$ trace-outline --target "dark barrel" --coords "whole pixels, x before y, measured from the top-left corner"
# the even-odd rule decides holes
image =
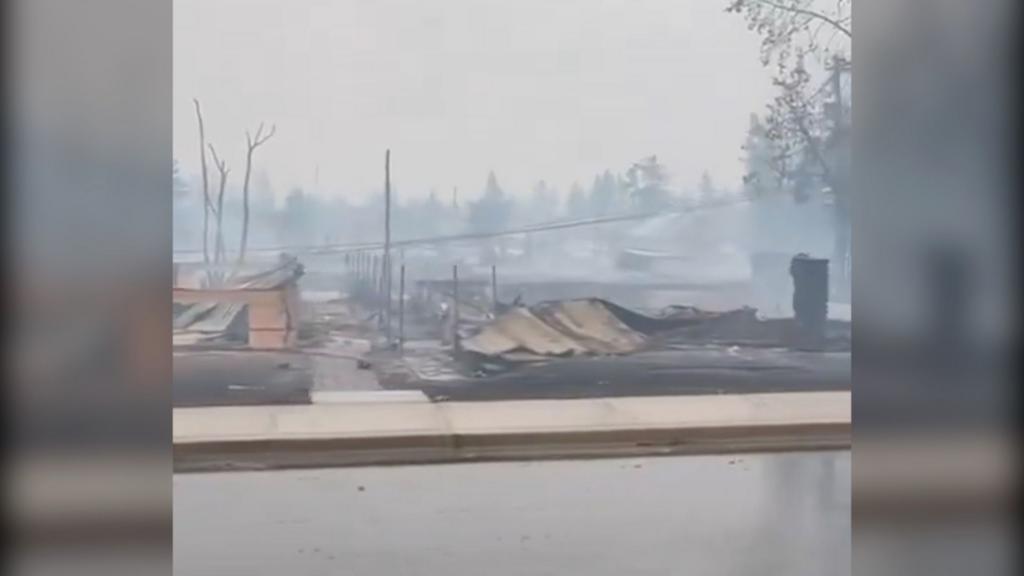
[[[793,307],[801,346],[817,348],[824,345],[829,291],[829,259],[813,258],[805,254],[798,254],[792,258],[790,265],[790,274],[793,279]]]

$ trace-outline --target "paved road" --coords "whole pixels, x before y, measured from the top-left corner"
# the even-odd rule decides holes
[[[705,575],[758,576],[766,574],[821,576],[850,574],[850,456],[848,452],[807,453],[472,464],[175,475],[174,482],[174,568],[177,575],[482,575]]]

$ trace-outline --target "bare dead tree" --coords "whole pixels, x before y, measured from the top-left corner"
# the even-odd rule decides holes
[[[208,172],[206,158],[206,147],[204,123],[198,99],[194,98],[193,100],[197,118],[199,133],[199,141],[200,161],[203,190],[204,208],[203,231],[203,252],[204,264],[209,264],[208,242],[209,224],[209,218],[212,207],[208,185]]]
[[[216,224],[214,262],[219,264],[226,260],[226,250],[224,241],[223,226],[223,205],[227,179],[230,170],[227,166],[225,160],[220,159],[215,150],[213,144],[209,144],[209,149],[216,168],[219,174],[219,181],[215,212]]]
[[[264,125],[262,122],[258,128],[254,138],[248,131],[246,132],[247,146],[246,165],[243,184],[243,220],[238,262],[240,264],[244,262],[245,254],[247,246],[249,222],[250,218],[249,197],[249,187],[252,163],[252,159],[255,149],[262,145],[274,135],[277,127],[272,125],[269,131],[263,135]]]

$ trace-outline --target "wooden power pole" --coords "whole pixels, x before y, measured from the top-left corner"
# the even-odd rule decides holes
[[[461,343],[459,337],[459,303],[458,280],[458,264],[452,266],[452,276],[453,280],[452,289],[452,306],[451,310],[453,350],[457,355],[461,350]]]
[[[391,237],[391,196],[390,173],[390,150],[388,149],[385,156],[385,234],[383,264],[383,273],[385,274],[383,281],[385,294],[384,305],[384,310],[385,334],[389,346],[391,343],[391,275],[390,245]]]
[[[849,188],[846,179],[848,172],[844,169],[837,169],[833,184],[833,189],[837,231],[833,257],[835,269],[840,279],[840,284],[844,286],[847,279],[849,241],[846,226],[848,215]],[[844,69],[844,63],[841,57],[837,55],[832,58],[831,73],[831,87],[833,94],[832,120],[833,128],[833,154],[837,168],[845,166],[848,159],[842,157],[847,151],[844,142],[848,142],[844,117],[841,75]]]

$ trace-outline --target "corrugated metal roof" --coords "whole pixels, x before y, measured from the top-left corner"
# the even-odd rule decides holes
[[[514,308],[503,314],[477,334],[463,341],[463,350],[489,356],[499,356],[513,352],[527,352],[544,356],[562,356],[584,354],[614,354],[632,352],[646,341],[644,335],[631,329],[621,321],[598,298],[544,303],[530,308]]]
[[[296,281],[304,274],[304,267],[295,257],[285,258],[279,265],[270,269],[253,274],[232,278],[227,284],[227,289],[254,290],[274,290]]]

